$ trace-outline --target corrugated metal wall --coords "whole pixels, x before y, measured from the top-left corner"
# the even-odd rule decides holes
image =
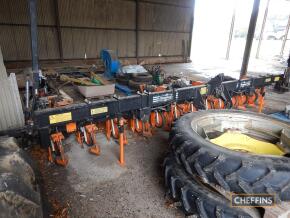
[[[38,0],[38,30],[39,56],[40,60],[56,60],[83,59],[85,55],[89,58],[99,58],[99,53],[102,48],[112,49],[117,51],[119,57],[133,58],[156,57],[165,57],[184,56],[184,47],[190,43],[193,14],[193,0]],[[28,0],[0,0],[0,43],[5,61],[22,61],[31,60],[28,4]]]

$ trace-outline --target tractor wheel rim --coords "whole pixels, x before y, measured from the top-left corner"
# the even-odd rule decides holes
[[[202,116],[192,121],[191,126],[193,130],[203,138],[211,142],[216,145],[235,151],[261,155],[270,155],[283,156],[290,151],[290,128],[282,122],[277,121],[271,118],[267,119],[251,114],[231,113],[209,113],[205,116]]]

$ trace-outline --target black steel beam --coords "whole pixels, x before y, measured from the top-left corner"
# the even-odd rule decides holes
[[[167,0],[162,1],[164,2],[159,1],[145,0],[140,0],[140,3],[146,3],[156,5],[160,5],[176,7],[183,8],[191,8],[191,6],[183,5],[184,4],[170,3],[165,1]],[[119,0],[121,1],[125,1],[132,2],[136,0]]]
[[[108,30],[125,31],[135,31],[135,29],[121,28],[109,28],[93,27],[76,26],[61,26],[60,24],[60,28],[64,28],[79,29],[89,29],[104,30]],[[13,23],[8,23],[2,22],[1,24],[0,22],[0,26],[21,26],[28,27],[31,25],[27,24]],[[57,28],[57,25],[45,25],[41,24],[36,26],[40,27],[53,28]]]
[[[135,0],[135,41],[136,45],[135,49],[137,62],[138,65],[139,59],[138,61],[139,57],[139,0]]]
[[[188,6],[179,4],[169,3],[165,1],[163,2],[154,1],[146,0],[140,0],[140,3],[147,3],[156,5],[160,5],[169,6],[183,8],[191,8],[191,6]]]
[[[132,112],[149,108],[154,108],[162,106],[166,106],[174,102],[178,102],[193,101],[201,95],[211,94],[207,91],[212,89],[209,84],[199,86],[193,86],[160,92],[127,96],[125,97],[113,98],[102,100],[92,100],[90,104],[82,103],[74,104],[60,108],[51,108],[35,111],[33,116],[35,128],[47,128],[65,125],[67,122],[91,122],[95,120],[103,120],[109,117],[113,118],[123,113]],[[236,95],[236,93],[245,93],[251,89],[261,88],[273,84],[283,78],[283,74],[279,75],[268,75],[262,77],[228,81],[222,83],[223,87],[232,95]],[[71,117],[69,120],[51,122],[50,116],[55,115],[63,115],[63,113],[70,113]],[[92,109],[100,108],[101,107],[107,107],[107,112],[99,114],[92,114]],[[202,91],[206,87],[206,92]]]
[[[38,55],[38,50],[37,31],[37,9],[36,0],[28,0],[29,2],[30,21],[31,49],[32,64],[33,76],[34,81],[33,82],[34,89],[38,89],[39,83],[39,74]]]
[[[259,12],[260,0],[254,0],[252,12],[249,25],[246,43],[244,52],[242,65],[240,74],[240,78],[245,78],[247,74],[248,65],[250,57],[251,49],[255,31],[258,15]]]
[[[181,54],[175,54],[177,55],[172,54],[174,55],[169,55],[155,56],[139,56],[139,58],[163,58],[166,57],[164,58],[169,57],[183,57],[183,55]]]
[[[139,31],[148,32],[163,32],[176,33],[180,33],[191,34],[191,31],[187,31],[173,30],[166,30],[152,29],[139,29]]]
[[[161,56],[139,56],[139,58],[160,58],[177,57],[184,57],[181,55],[163,55]],[[31,60],[27,60],[29,59],[25,60],[6,60],[5,63],[22,62],[31,62]],[[63,61],[74,61],[83,60],[82,58],[64,58]],[[40,59],[39,61],[45,62],[46,61],[60,61],[60,59]],[[122,58],[124,59],[129,58],[127,59],[132,59],[137,58],[134,56],[120,56],[117,58]],[[87,58],[87,60],[102,60],[99,58]]]
[[[60,30],[62,28],[81,29],[88,29],[103,30],[107,30],[124,31],[136,31],[136,29],[120,28],[110,28],[92,27],[74,26],[59,26]],[[150,29],[142,29],[138,28],[138,31],[149,32],[162,32],[179,33],[184,33],[189,34],[192,32],[188,31],[172,30],[168,30]],[[0,26],[22,26],[27,27],[31,26],[29,24],[25,24],[5,23],[0,23]],[[37,25],[38,27],[51,28],[58,28],[57,25]]]
[[[63,53],[62,38],[61,31],[60,22],[59,15],[58,0],[54,0],[55,12],[55,19],[57,34],[58,38],[58,42],[59,52],[60,58],[63,62],[64,56],[63,58]]]

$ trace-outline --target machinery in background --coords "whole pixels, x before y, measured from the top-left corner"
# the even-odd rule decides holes
[[[142,66],[138,65],[132,65],[121,67],[121,63],[118,59],[116,52],[112,50],[103,49],[101,52],[101,57],[103,61],[105,70],[104,69],[104,73],[105,77],[111,80],[116,78],[116,82],[115,85],[116,89],[125,94],[126,95],[131,95],[133,91],[134,90],[138,90],[145,85],[153,84],[152,83],[152,75],[149,74]]]
[[[285,68],[285,72],[283,78],[275,85],[275,89],[280,92],[285,92],[290,90],[290,68],[289,66],[286,70]]]
[[[290,105],[286,105],[285,108],[285,110],[283,111],[277,112],[270,115],[271,116],[277,119],[282,120],[285,122],[286,122],[290,123]]]
[[[290,89],[290,54],[289,57],[287,61],[287,68],[285,70],[283,78],[277,83],[276,82],[275,89],[281,92],[289,91]]]
[[[121,85],[129,87],[132,90],[143,93],[145,91],[153,92],[156,91],[166,90],[168,86],[164,87],[163,87],[165,80],[165,75],[160,66],[153,66],[145,68],[143,66],[137,65],[129,65],[131,66],[126,66],[122,68],[122,72],[116,75],[116,82]]]
[[[199,110],[218,109],[229,109],[231,108],[244,110],[248,107],[256,108],[260,113],[264,105],[265,87],[280,81],[284,75],[276,75],[236,80],[225,77],[222,73],[205,84],[197,81],[184,81],[184,79],[173,78],[164,82],[168,84],[157,86],[149,92],[148,89],[149,85],[145,86],[143,91],[131,96],[115,96],[105,99],[91,100],[81,104],[74,103],[68,106],[35,110],[33,118],[33,128],[37,129],[43,146],[48,148],[49,152],[49,160],[63,166],[67,165],[68,160],[64,153],[63,144],[63,133],[75,134],[77,140],[83,149],[86,145],[90,153],[97,155],[101,154],[96,133],[104,131],[108,140],[114,139],[118,141],[120,148],[120,156],[119,161],[121,165],[125,165],[124,150],[124,145],[127,144],[126,130],[130,130],[135,133],[148,137],[152,136],[155,128],[161,128],[167,131],[171,129],[172,123],[182,115]],[[138,74],[131,77],[141,81],[153,80],[153,76],[149,77],[145,74]]]
[[[101,52],[100,56],[104,63],[105,71],[104,73],[106,77],[110,79],[116,76],[116,74],[119,70],[121,66],[121,64],[119,60],[118,59],[116,52],[112,50],[103,49]]]
[[[30,108],[29,112],[26,118],[26,125],[20,130],[12,129],[0,134],[14,135],[18,133],[22,135],[38,135],[42,146],[48,149],[48,160],[65,167],[68,163],[68,159],[64,152],[64,146],[65,133],[74,134],[81,147],[87,146],[90,153],[100,155],[101,151],[96,136],[97,131],[105,130],[108,141],[112,138],[118,140],[120,147],[120,164],[125,165],[124,152],[124,146],[127,142],[126,129],[147,137],[151,136],[156,128],[162,128],[170,131],[172,123],[182,115],[199,110],[218,109],[237,109],[244,110],[248,107],[256,108],[260,113],[264,105],[265,87],[283,82],[286,74],[276,75],[270,75],[236,80],[228,78],[221,74],[206,83],[195,81],[189,81],[184,78],[178,78],[174,77],[166,78],[160,67],[153,67],[147,71],[135,73],[135,66],[131,73],[119,73],[120,64],[115,55],[107,50],[102,50],[102,57],[104,58],[105,74],[112,79],[108,80],[95,72],[77,70],[77,71],[45,73],[39,76],[39,85],[36,93],[30,91],[27,98]],[[102,91],[107,84],[115,80],[127,95],[130,91],[130,96],[118,94],[104,98],[80,99],[76,100],[63,90],[64,86],[69,83],[74,83],[66,91],[71,92],[71,88],[79,86],[88,89],[92,87],[98,88]],[[134,89],[137,94],[132,94]]]

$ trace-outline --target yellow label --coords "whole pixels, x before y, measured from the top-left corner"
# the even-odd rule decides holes
[[[65,113],[52,115],[49,116],[49,123],[52,124],[63,122],[72,120],[72,116],[71,112],[69,112]]]
[[[280,77],[278,76],[274,78],[275,83],[276,82],[280,80]]]
[[[266,77],[265,82],[271,82],[271,78],[267,78]]]
[[[108,112],[108,108],[106,107],[103,107],[99,108],[95,108],[91,109],[91,115],[94,115]]]
[[[200,90],[200,94],[203,95],[207,93],[207,87],[202,87]]]

